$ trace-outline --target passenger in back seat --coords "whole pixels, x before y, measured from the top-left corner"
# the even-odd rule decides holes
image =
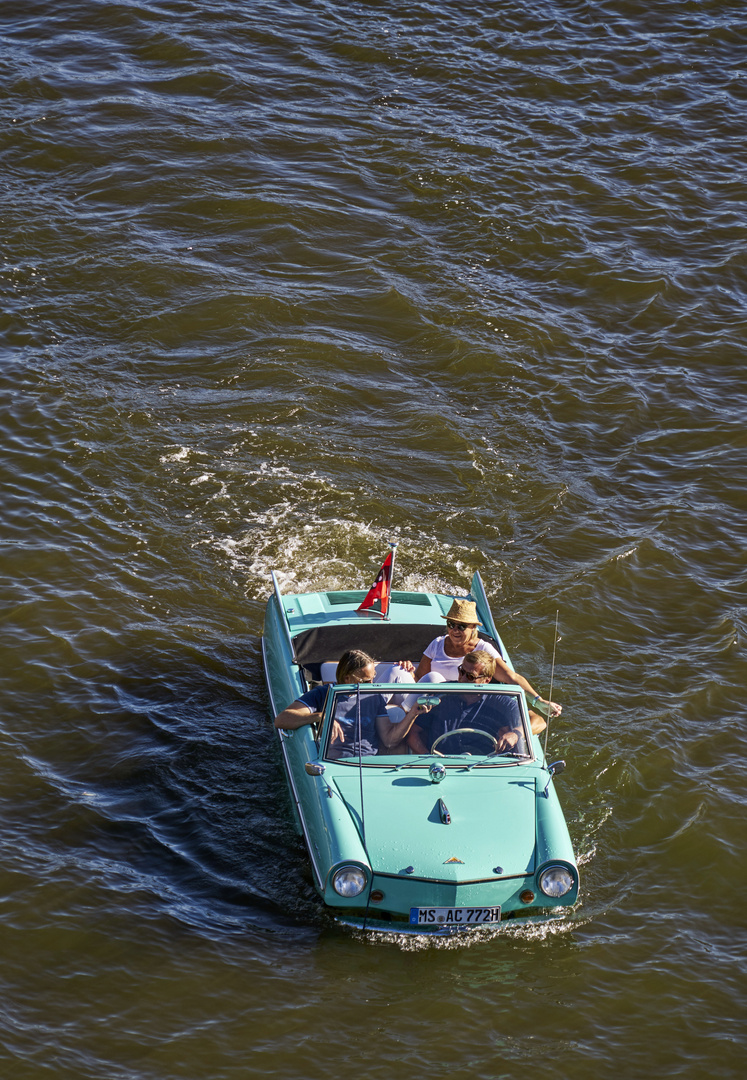
[[[412,670],[414,681],[420,681],[427,673],[438,673],[448,681],[459,681],[458,669],[464,657],[476,651],[488,653],[495,661],[495,680],[502,683],[519,685],[524,689],[530,709],[537,710],[532,716],[532,730],[537,733],[546,727],[542,717],[550,714],[554,717],[560,715],[562,707],[555,702],[551,703],[537,694],[527,679],[509,667],[493,645],[479,638],[476,602],[456,597],[446,617],[447,632],[430,643],[416,669],[406,662],[402,665]]]

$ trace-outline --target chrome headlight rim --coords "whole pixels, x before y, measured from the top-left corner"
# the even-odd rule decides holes
[[[550,899],[560,900],[567,896],[577,887],[577,877],[575,871],[570,865],[559,862],[555,862],[542,867],[537,876],[537,883],[541,894]],[[551,882],[553,876],[555,880],[553,885]]]
[[[336,894],[344,899],[351,899],[359,896],[365,891],[368,881],[366,871],[358,864],[347,863],[337,867],[332,871],[330,879],[333,890]]]

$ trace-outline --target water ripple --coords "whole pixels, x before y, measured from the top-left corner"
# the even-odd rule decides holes
[[[744,792],[745,509],[743,348],[745,19],[741,8],[721,0],[653,9],[634,0],[493,7],[480,2],[253,4],[250,11],[215,0],[82,5],[30,0],[0,16],[4,53],[0,140],[5,182],[0,294],[4,578],[0,932],[3,948],[2,1056],[15,1080],[304,1077],[346,1066],[352,1046],[367,1077],[424,1074],[487,1077],[567,1065],[578,1076],[662,1076],[743,1075],[740,891]],[[286,589],[365,587],[391,539],[399,541],[398,585],[463,593],[479,569],[515,664],[542,688],[553,682],[565,711],[551,733],[552,753],[569,761],[559,789],[583,871],[577,910],[545,926],[506,927],[439,943],[344,933],[319,906],[293,820],[261,675],[259,636],[272,568]]]

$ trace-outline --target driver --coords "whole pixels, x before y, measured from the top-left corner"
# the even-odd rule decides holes
[[[505,703],[497,696],[451,694],[445,696],[437,706],[416,703],[401,723],[408,724],[409,732],[407,742],[412,751],[418,754],[428,754],[434,741],[441,735],[459,728],[483,728],[495,736],[498,753],[507,753],[518,747],[522,739],[518,709],[515,716],[500,715]],[[458,671],[458,681],[480,685],[489,683],[494,675],[495,666],[493,658],[487,652],[476,650],[464,657]]]

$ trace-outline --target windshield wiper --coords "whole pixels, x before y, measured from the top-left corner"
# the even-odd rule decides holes
[[[430,759],[431,755],[419,755],[418,757],[394,767],[394,771],[400,771],[401,769],[424,763],[426,760]]]
[[[511,757],[518,760],[506,764],[516,764],[520,758],[528,760],[530,756],[525,753],[517,753],[512,751],[500,752],[495,751],[485,757],[471,763],[465,767],[467,772],[478,766],[485,764],[492,764],[491,759],[498,757]]]
[[[405,768],[424,763],[427,761],[450,760],[448,759],[459,758],[461,759],[472,756],[466,752],[460,754],[428,755],[420,755],[411,761],[406,762],[396,766],[394,771],[398,771]]]

